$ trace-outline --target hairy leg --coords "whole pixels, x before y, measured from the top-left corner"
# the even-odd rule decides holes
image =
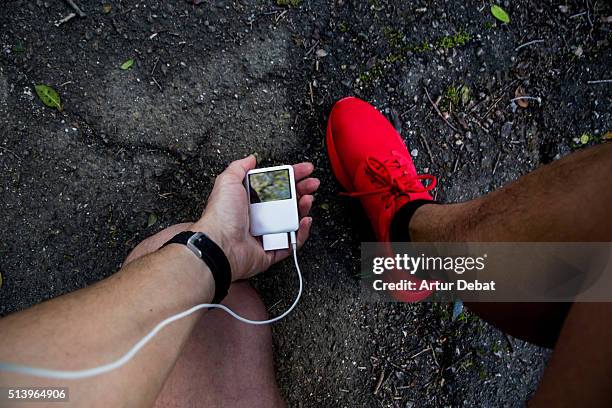
[[[586,242],[609,241],[612,237],[612,219],[609,215],[609,204],[612,199],[611,179],[612,169],[612,142],[604,145],[577,152],[538,169],[501,189],[474,200],[463,203],[447,205],[424,205],[416,211],[409,225],[410,236],[414,241],[517,242]]]
[[[609,178],[612,173],[612,143],[577,152],[538,169],[501,189],[480,198],[464,203],[445,205],[425,205],[417,209],[408,226],[411,239],[415,241],[514,242],[592,242],[612,240],[612,219],[609,215],[609,204],[612,200],[612,185]],[[512,335],[523,338],[538,344],[551,347],[555,343],[571,304],[519,303],[479,303],[468,305],[480,316]]]
[[[526,175],[508,186],[481,198],[465,203],[449,205],[425,205],[416,211],[409,226],[411,238],[416,241],[494,241],[605,242],[612,241],[612,219],[609,215],[609,204],[612,199],[612,185],[609,178],[612,173],[612,143],[575,153]],[[556,346],[538,390],[528,406],[538,407],[611,406],[612,402],[609,385],[612,380],[612,352],[609,346],[612,341],[612,303],[541,304],[482,303],[469,305],[481,316],[509,333],[548,346]]]
[[[218,310],[213,310],[204,314],[198,322],[186,343],[180,356],[165,383],[155,405],[157,407],[266,407],[285,406],[276,384],[273,361],[271,331],[269,326],[255,326],[245,324]],[[250,319],[262,320],[267,318],[267,312],[257,293],[245,282],[232,284],[228,295],[223,303],[238,313]],[[125,259],[126,264],[157,249],[173,236],[182,231],[189,230],[190,222],[172,226],[141,242]]]
[[[528,407],[612,407],[612,393],[609,388],[612,381],[612,331],[610,327],[610,320],[612,316],[612,303],[576,303],[571,308],[552,356],[546,369],[539,387]]]

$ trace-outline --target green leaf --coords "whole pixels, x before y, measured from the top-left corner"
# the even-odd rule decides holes
[[[511,21],[510,20],[508,13],[498,5],[492,5],[491,8],[491,12],[494,17],[500,21],[507,24]]]
[[[3,281],[2,275],[0,272],[0,288],[2,287]]]
[[[127,70],[131,68],[133,66],[134,62],[134,60],[130,58],[122,64],[121,64],[120,68],[123,70]]]
[[[580,138],[580,143],[583,144],[583,145],[588,143],[590,139],[589,135],[585,133],[583,133]]]
[[[467,85],[463,85],[460,89],[460,91],[461,101],[464,106],[470,101],[470,89]]]
[[[12,49],[14,53],[22,53],[26,51],[26,49],[24,45],[20,43],[15,44]]]
[[[280,6],[285,6],[298,7],[300,4],[302,0],[276,0],[277,5]]]
[[[322,209],[328,211],[329,209],[330,208],[328,203],[322,203],[320,206]]]
[[[154,213],[150,213],[148,218],[147,227],[150,227],[157,223],[158,218],[156,214]]]
[[[42,84],[37,84],[39,85],[35,85],[35,90],[38,96],[45,105],[49,107],[56,108],[61,112],[63,108],[59,94],[52,88],[46,85]]]

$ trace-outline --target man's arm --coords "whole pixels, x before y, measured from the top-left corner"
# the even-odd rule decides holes
[[[0,348],[0,360],[40,367],[68,370],[84,369],[108,363],[120,357],[160,321],[195,304],[211,302],[214,292],[214,280],[206,265],[185,246],[171,245],[134,261],[109,278],[92,286],[38,305],[0,320],[1,343]],[[178,321],[165,328],[126,365],[112,372],[83,380],[52,380],[0,372],[0,386],[9,387],[57,386],[69,387],[70,403],[75,406],[147,406],[152,404],[196,321],[202,312]]]
[[[171,244],[129,263],[113,276],[92,286],[52,300],[0,320],[0,361],[59,370],[81,370],[110,363],[123,355],[158,323],[168,317],[200,303],[211,303],[215,289],[212,275],[206,264],[183,245]],[[152,405],[197,320],[203,312],[198,312],[166,327],[124,366],[108,373],[82,380],[52,380],[0,372],[0,387],[23,387],[44,386],[69,387],[70,402],[74,406],[132,407]],[[288,256],[289,250],[264,252],[259,241],[249,234],[248,202],[243,183],[246,172],[256,166],[254,155],[234,162],[217,178],[203,215],[189,230],[204,232],[223,249],[230,263],[233,281],[247,278],[265,270],[272,264]],[[297,236],[298,248],[305,242],[309,234],[312,219],[307,216],[312,204],[312,195],[320,185],[318,180],[306,177],[314,171],[311,163],[301,163],[294,166],[299,201],[300,227]]]

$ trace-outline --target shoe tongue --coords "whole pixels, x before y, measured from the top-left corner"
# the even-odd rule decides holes
[[[387,195],[389,193],[382,193],[359,197],[373,225],[378,240],[385,241],[389,239],[389,227],[393,216],[398,209],[409,201],[408,196],[397,196],[391,199],[390,207],[386,208],[386,202],[381,200],[381,194]],[[374,182],[375,178],[370,175],[365,162],[361,162],[357,168],[353,180],[353,185],[356,191],[370,191],[379,189],[385,187],[385,184]]]
[[[431,195],[425,191],[418,191],[423,189],[423,185],[416,177],[416,170],[410,168],[410,165],[404,165],[399,168],[394,168],[388,165],[386,171],[389,171],[391,176],[401,183],[407,183],[408,190],[412,190],[412,186],[416,190],[409,195],[397,194],[390,196],[388,192],[376,194],[361,196],[360,199],[373,225],[378,240],[384,241],[389,240],[389,228],[394,215],[400,208],[412,200],[422,199],[431,200]],[[389,185],[382,181],[378,181],[377,177],[372,175],[368,167],[367,162],[364,161],[358,165],[353,178],[353,185],[356,192],[376,191]],[[404,171],[408,172],[407,176],[402,177]],[[413,171],[413,178],[409,173]],[[381,174],[385,173],[384,168]]]
[[[378,189],[385,186],[378,182],[374,182],[374,178],[369,172],[367,164],[364,160],[358,166],[354,174],[353,181],[353,185],[356,191],[369,191]]]
[[[354,174],[353,185],[357,191],[370,191],[389,186],[394,178],[397,182],[406,187],[409,187],[413,185],[418,189],[422,188],[419,181],[414,179],[411,180],[410,173],[410,167],[406,164],[397,167],[397,163],[395,164],[387,163],[385,166],[381,165],[380,170],[381,177],[380,178],[372,174],[368,167],[367,162],[363,161],[358,166]],[[387,175],[388,179],[386,182],[383,175]]]

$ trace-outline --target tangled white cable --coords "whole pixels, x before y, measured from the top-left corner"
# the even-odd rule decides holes
[[[297,273],[299,285],[298,293],[293,303],[285,312],[278,316],[271,319],[256,321],[247,319],[239,315],[227,307],[221,304],[199,304],[189,309],[167,318],[159,323],[145,336],[140,340],[126,353],[118,359],[110,363],[100,366],[88,369],[78,370],[55,370],[0,362],[0,371],[10,372],[40,377],[55,379],[81,379],[95,376],[112,371],[124,365],[128,362],[155,336],[166,326],[191,314],[201,309],[208,308],[219,308],[238,320],[247,324],[260,325],[269,324],[282,319],[288,315],[297,305],[302,294],[303,286],[303,281],[297,258],[297,246],[292,232],[292,247],[293,257]]]

